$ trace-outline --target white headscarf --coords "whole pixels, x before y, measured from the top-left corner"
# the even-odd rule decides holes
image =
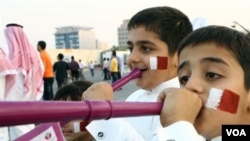
[[[204,27],[209,25],[207,19],[203,17],[196,17],[198,18],[194,18],[191,22],[193,27],[193,30],[195,30],[199,28]]]

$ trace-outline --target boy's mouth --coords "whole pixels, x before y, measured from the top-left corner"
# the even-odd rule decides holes
[[[145,68],[135,67],[136,66],[132,67],[131,71],[132,70],[136,68],[140,70],[142,72],[144,72],[148,70],[148,68]]]
[[[142,73],[140,77],[137,78],[141,78],[143,73],[149,69],[146,68],[144,69],[138,68],[141,72]]]
[[[147,68],[145,69],[139,69],[143,72],[144,72],[148,70]]]

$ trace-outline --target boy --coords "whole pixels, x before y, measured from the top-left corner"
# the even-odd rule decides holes
[[[197,30],[188,36],[180,43],[178,52],[179,58],[178,76],[180,82],[181,88],[177,88],[165,89],[158,98],[158,101],[164,101],[164,106],[161,113],[161,123],[164,129],[159,130],[160,139],[165,141],[170,139],[178,141],[184,141],[188,140],[197,141],[203,140],[197,135],[199,134],[203,136],[208,140],[217,141],[221,141],[222,127],[223,124],[250,124],[250,74],[250,45],[249,43],[250,39],[245,34],[229,28],[221,26],[209,26]],[[239,95],[240,99],[236,114],[233,114],[210,108],[204,106],[207,100],[209,92],[211,88],[227,89]],[[178,136],[176,133],[178,130]]]
[[[128,45],[131,52],[127,59],[129,69],[138,68],[142,70],[142,76],[136,80],[136,83],[141,89],[131,94],[126,101],[156,101],[159,94],[165,87],[179,87],[179,84],[177,76],[177,67],[178,63],[177,56],[177,46],[180,40],[181,40],[192,31],[192,26],[187,16],[177,9],[166,7],[158,7],[148,8],[141,11],[134,15],[128,24],[129,36]],[[138,141],[143,140],[157,140],[156,131],[160,125],[159,116],[144,116],[146,117],[119,118],[108,120],[94,121],[89,124],[87,128],[88,130],[96,140],[108,140],[106,141],[114,140],[118,141],[129,140],[129,141],[134,140]],[[110,99],[112,96],[112,88],[109,84],[102,82],[103,83],[95,84],[86,91],[83,95],[83,99],[92,99],[97,97],[101,97],[104,99]],[[167,69],[157,70],[152,70],[151,71],[149,57],[162,56],[168,58]]]
[[[91,81],[79,80],[71,83],[62,87],[56,92],[54,100],[59,101],[59,100],[64,101],[81,101],[82,93],[87,89],[93,84]],[[92,136],[87,132],[83,132],[75,131],[74,129],[74,125],[75,123],[79,123],[79,121],[75,120],[76,121],[71,121],[66,124],[63,126],[62,127],[62,131],[64,136],[67,141],[88,141],[92,139]]]

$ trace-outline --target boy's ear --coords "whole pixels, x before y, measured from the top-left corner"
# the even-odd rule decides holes
[[[177,51],[174,55],[174,59],[173,57],[174,61],[174,67],[176,67],[177,69],[178,65],[178,56]]]

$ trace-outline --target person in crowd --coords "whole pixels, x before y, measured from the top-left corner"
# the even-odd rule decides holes
[[[109,74],[108,69],[109,65],[108,67],[108,62],[106,58],[104,58],[103,61],[103,69],[104,79],[102,80],[108,80],[108,74],[109,76],[108,72]]]
[[[122,60],[118,55],[116,56],[118,63],[118,69],[117,78],[118,80],[121,79],[122,75],[122,67],[123,63],[122,65]]]
[[[91,76],[94,77],[94,66],[95,68],[93,61],[90,61],[89,65],[90,73],[91,71]]]
[[[74,56],[71,56],[71,62],[69,64],[70,73],[71,75],[72,81],[75,81],[79,79],[79,66],[78,62],[75,61]]]
[[[107,68],[108,68],[107,72],[108,70],[107,75],[107,79],[110,80],[111,80],[110,67],[110,58],[107,58],[107,62],[108,66]]]
[[[79,65],[79,77],[81,80],[85,80],[84,71],[84,66],[81,60],[80,58],[78,63]]]
[[[142,75],[135,80],[137,86],[141,88],[130,95],[125,101],[140,102],[156,102],[159,94],[164,88],[173,87],[180,87],[178,78],[177,77],[178,62],[177,49],[178,43],[187,35],[192,32],[192,25],[188,17],[178,9],[166,6],[161,7],[153,7],[144,9],[135,14],[130,20],[128,24],[129,37],[128,38],[128,46],[131,52],[127,59],[127,64],[130,69],[138,68],[142,71]],[[157,116],[145,116],[125,118],[118,118],[107,120],[92,121],[87,127],[88,130],[96,140],[104,140],[102,141],[117,140],[121,141],[132,140],[140,141],[145,140],[149,141],[154,140],[158,140],[157,131],[158,128],[162,128],[160,122],[160,118]],[[103,82],[92,85],[83,95],[83,99],[91,99],[97,97],[104,99],[112,99],[113,94],[113,90],[110,84]],[[160,63],[166,63],[168,68],[162,69],[150,69],[150,57],[158,57],[156,56],[166,57],[168,61]],[[97,134],[101,132],[103,135]]]
[[[82,93],[90,87],[93,83],[91,81],[81,80],[77,80],[79,81],[75,81],[62,87],[56,92],[54,100],[59,101],[57,100],[66,101],[81,101]],[[74,130],[74,123],[78,123],[83,121],[75,120],[73,121],[71,121],[66,124],[62,126],[62,131],[66,141],[89,141],[93,138],[87,131],[83,132],[77,131]]]
[[[57,57],[58,61],[54,63],[53,67],[53,71],[54,71],[56,77],[55,78],[57,82],[58,88],[59,89],[63,86],[67,84],[68,80],[69,68],[69,64],[63,60],[64,56],[62,53],[59,53]]]
[[[44,72],[43,76],[44,84],[44,90],[43,99],[46,100],[53,100],[54,95],[53,92],[53,84],[54,80],[53,65],[51,59],[49,55],[46,51],[46,42],[41,40],[42,41],[38,41],[37,45],[37,49],[40,53],[40,56],[42,61],[44,65]]]
[[[114,50],[113,49],[110,63],[110,72],[112,80],[112,84],[113,83],[118,80],[118,61],[116,55],[116,51]]]
[[[42,99],[44,90],[44,80],[43,82],[44,66],[40,56],[36,48],[32,44],[26,34],[23,26],[19,24],[15,23],[9,23],[4,30],[4,33],[6,38],[6,42],[0,48],[0,74],[1,72],[0,81],[0,100],[9,101],[39,101]],[[33,129],[34,129],[35,125],[33,124],[27,124],[23,125],[19,125],[0,128],[0,141],[14,140],[20,136]]]

